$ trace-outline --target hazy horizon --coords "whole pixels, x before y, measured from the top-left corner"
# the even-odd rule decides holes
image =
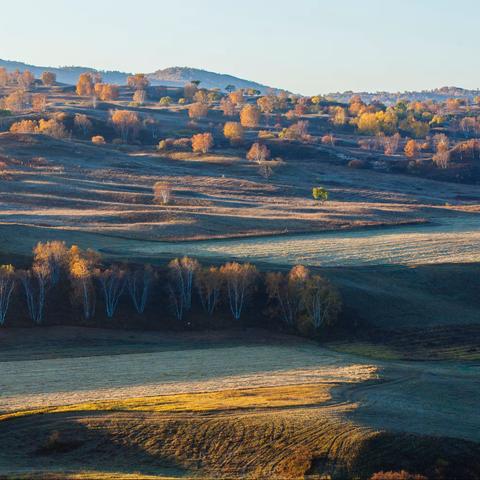
[[[346,0],[340,5],[325,1],[299,0],[294,10],[286,0],[257,3],[247,0],[239,7],[226,8],[220,0],[211,0],[207,6],[188,0],[178,5],[157,3],[152,0],[139,0],[133,9],[128,2],[107,0],[101,3],[84,0],[80,10],[72,12],[70,6],[59,0],[46,0],[42,3],[26,0],[21,6],[10,4],[2,5],[5,18],[17,18],[22,12],[29,11],[29,16],[22,15],[22,35],[18,34],[17,22],[7,22],[0,33],[3,46],[0,58],[42,66],[77,66],[129,72],[150,72],[173,66],[184,66],[227,74],[303,94],[326,93],[340,91],[387,91],[426,90],[443,86],[455,86],[473,89],[479,88],[480,65],[474,61],[476,21],[480,13],[480,5],[472,0],[459,0],[454,7],[446,0],[418,2],[406,0],[396,10],[378,0],[367,0],[361,4],[352,0]]]

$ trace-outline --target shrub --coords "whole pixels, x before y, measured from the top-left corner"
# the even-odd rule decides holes
[[[104,144],[106,143],[104,137],[100,135],[96,135],[92,137],[91,140],[93,144]]]

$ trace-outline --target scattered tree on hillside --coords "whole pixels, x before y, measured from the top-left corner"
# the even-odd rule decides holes
[[[224,116],[230,116],[228,117],[234,116],[236,112],[235,110],[235,106],[231,101],[229,98],[222,98],[221,102],[220,103],[220,107],[223,112]]]
[[[279,135],[279,138],[286,140],[291,140],[302,141],[308,138],[308,121],[299,121],[298,122],[285,129],[282,130]]]
[[[94,87],[95,94],[97,98],[103,101],[110,101],[118,99],[119,95],[119,89],[118,85],[101,83],[96,83]]]
[[[172,194],[172,188],[169,183],[160,181],[155,183],[154,188],[154,203],[166,205],[170,203],[171,198]]]
[[[132,139],[136,137],[139,131],[141,124],[140,120],[137,113],[132,111],[126,110],[115,110],[110,113],[112,123],[124,142],[128,143],[129,139]]]
[[[236,89],[235,85],[230,84],[225,87],[225,91],[228,91],[226,92],[231,93],[236,90]]]
[[[195,83],[191,82],[189,83],[187,83],[184,87],[184,97],[189,100],[192,100],[194,97],[198,89],[198,87]]]
[[[414,158],[418,155],[419,151],[419,149],[418,145],[416,141],[412,139],[409,139],[406,143],[404,149],[404,151],[405,155],[409,158]]]
[[[33,120],[21,120],[23,121],[16,122],[11,125],[9,131],[13,133],[25,133],[27,134],[36,133],[36,132],[38,128],[38,122],[37,122]]]
[[[0,268],[0,326],[4,324],[8,310],[10,302],[11,295],[13,291],[15,284],[15,276],[14,267],[11,265],[1,265]]]
[[[243,104],[245,100],[244,97],[243,90],[239,90],[232,92],[229,94],[229,98],[232,103],[237,106]]]
[[[328,199],[328,191],[323,187],[313,187],[312,190],[312,195],[315,200],[319,200],[323,202],[327,201]]]
[[[4,87],[8,84],[9,76],[7,71],[4,67],[0,67],[0,87]]]
[[[118,305],[119,300],[125,289],[126,279],[126,271],[115,265],[114,265],[109,268],[103,269],[96,269],[95,274],[99,281],[103,294],[106,312],[108,318],[112,318]]]
[[[236,262],[229,262],[221,267],[220,271],[226,285],[230,310],[235,320],[239,320],[241,316],[242,311],[249,296],[254,287],[256,278],[258,274],[256,267],[250,263],[240,264]]]
[[[26,109],[29,102],[29,95],[23,90],[15,90],[7,96],[2,99],[1,103],[2,108],[16,112],[20,112]]]
[[[240,113],[240,120],[242,127],[253,128],[257,127],[260,121],[260,112],[255,105],[247,104],[242,109]]]
[[[40,119],[38,123],[37,133],[38,133],[50,136],[54,138],[61,139],[68,137],[68,133],[64,125],[61,121],[56,118],[52,118],[48,120],[44,119]]]
[[[192,148],[193,152],[201,153],[205,154],[209,152],[212,147],[214,142],[213,137],[211,133],[201,133],[193,136],[192,139]]]
[[[56,74],[52,72],[46,71],[42,73],[41,77],[42,83],[46,86],[51,86],[55,84],[56,82]]]
[[[148,298],[150,288],[155,276],[153,268],[149,265],[145,265],[129,270],[127,274],[127,285],[129,293],[136,311],[140,314],[144,313]]]
[[[437,167],[444,169],[446,169],[448,166],[450,158],[449,145],[449,140],[447,136],[443,134],[435,135],[434,140],[436,151],[432,158],[432,160]]]
[[[29,70],[25,70],[20,76],[18,79],[18,83],[22,88],[26,89],[30,89],[32,85],[33,85],[35,81],[35,77],[34,76]]]
[[[133,102],[138,105],[144,105],[144,102],[145,104],[147,98],[147,94],[145,90],[137,89],[134,93],[132,99]]]
[[[76,113],[74,119],[74,126],[85,136],[87,136],[90,131],[91,131],[93,126],[92,123],[87,116],[88,115]]]
[[[389,137],[385,137],[384,140],[384,151],[385,155],[393,155],[397,152],[399,145],[399,144],[401,137],[399,133],[395,133],[395,134]]]
[[[173,101],[171,97],[169,96],[165,96],[161,98],[159,102],[159,105],[164,106],[169,106]]]
[[[92,75],[89,73],[82,73],[79,77],[76,87],[76,92],[78,96],[92,96],[94,93],[94,81]]]
[[[267,146],[263,144],[256,142],[251,147],[247,154],[246,158],[251,161],[258,163],[270,159],[270,152]]]
[[[336,126],[342,126],[346,124],[347,118],[346,112],[344,108],[340,107],[334,107],[332,110],[330,118],[331,123],[332,123]]]
[[[131,88],[137,90],[144,90],[150,85],[150,81],[146,75],[141,73],[137,73],[137,74],[130,76],[128,76],[127,81],[127,85]]]
[[[243,128],[241,124],[237,122],[226,122],[224,126],[224,137],[231,141],[229,142],[233,145],[237,144],[242,142],[244,134]]]
[[[190,105],[188,109],[188,114],[190,118],[194,119],[206,117],[208,114],[208,107],[206,104],[197,102]]]
[[[32,109],[36,112],[44,112],[46,108],[47,101],[47,97],[46,95],[41,93],[37,93],[37,94],[32,95],[31,100],[32,105]]]
[[[204,103],[208,103],[208,91],[203,89],[202,89],[200,90],[199,90],[195,93],[194,98],[195,102]]]

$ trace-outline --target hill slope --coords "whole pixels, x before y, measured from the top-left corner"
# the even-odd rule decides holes
[[[230,75],[212,72],[200,69],[185,67],[172,67],[147,74],[154,85],[163,85],[182,86],[186,83],[192,80],[197,80],[201,81],[201,86],[209,89],[216,88],[223,90],[228,85],[233,85],[237,88],[251,88],[259,90],[264,94],[270,87],[256,82],[243,79]],[[57,75],[57,81],[62,83],[71,84],[75,84],[80,74],[84,72],[99,72],[102,76],[104,81],[108,83],[125,84],[127,77],[132,74],[128,72],[112,71],[103,71],[94,69],[89,67],[73,66],[58,67],[38,66],[16,61],[4,60],[0,59],[0,67],[4,67],[10,72],[16,69],[22,71],[28,69],[38,78],[46,70],[53,72]],[[278,89],[271,89],[278,92]]]

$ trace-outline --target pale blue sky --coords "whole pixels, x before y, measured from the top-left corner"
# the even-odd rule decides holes
[[[239,2],[220,0],[77,0],[18,0],[1,3],[0,10],[3,20],[0,29],[0,58],[42,65],[78,65],[138,72],[149,72],[170,66],[191,66],[234,75],[305,94],[323,93],[340,90],[394,90],[424,89],[447,85],[480,88],[480,57],[479,52],[480,0],[243,0]]]

